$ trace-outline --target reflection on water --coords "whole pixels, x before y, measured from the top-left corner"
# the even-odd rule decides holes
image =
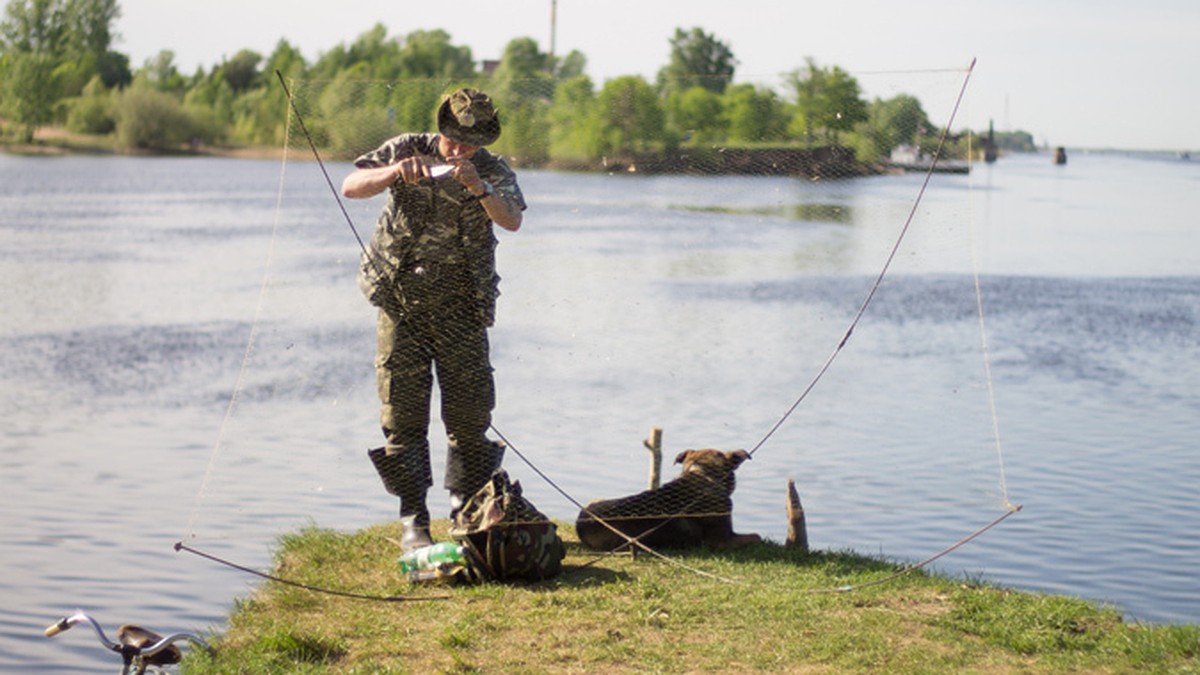
[[[364,453],[379,437],[373,377],[374,317],[352,282],[359,252],[320,176],[309,165],[289,165],[281,200],[275,162],[122,158],[0,159],[0,302],[0,370],[5,426],[0,454],[0,555],[7,612],[0,616],[0,671],[109,669],[87,639],[37,641],[44,625],[80,606],[107,622],[135,621],[165,630],[215,627],[256,580],[173,551],[175,540],[264,569],[278,535],[309,523],[351,530],[394,517],[395,502],[383,492]],[[873,303],[831,369],[781,429],[739,470],[734,525],[782,541],[786,480],[795,478],[805,503],[812,545],[915,560],[935,553],[1002,513],[1006,499],[1025,506],[1021,514],[939,562],[940,570],[1116,603],[1134,619],[1197,622],[1196,457],[1200,245],[1187,217],[1199,207],[1194,174],[1081,155],[1063,173],[1040,158],[1008,158],[973,175],[936,178]],[[905,176],[818,183],[785,179],[598,176],[524,172],[531,208],[520,234],[500,233],[501,299],[493,343],[499,398],[495,424],[517,449],[579,502],[644,488],[647,431],[662,426],[667,454],[689,447],[753,448],[793,402],[837,344],[864,299],[911,210],[918,179]],[[572,519],[576,508],[512,454],[507,463],[535,503],[554,518]],[[971,267],[977,259],[1003,446],[993,441]],[[370,228],[380,204],[372,201],[348,204],[360,232]],[[435,489],[434,511],[444,516],[445,494]]]
[[[676,205],[672,207],[695,212],[755,217],[782,218],[803,222],[848,224],[854,222],[853,214],[848,206],[841,204],[802,203],[798,204],[781,204],[768,206],[737,208],[715,205],[702,206],[692,205]]]

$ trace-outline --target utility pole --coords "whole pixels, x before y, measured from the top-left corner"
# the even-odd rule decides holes
[[[553,62],[556,51],[556,30],[557,0],[551,0],[550,31],[550,37],[549,54],[551,62]]]

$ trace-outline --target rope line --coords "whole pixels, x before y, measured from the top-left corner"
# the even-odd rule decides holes
[[[943,550],[921,561],[880,579],[853,585],[844,586],[831,589],[814,589],[810,592],[816,593],[827,592],[850,592],[891,582],[926,566],[975,539],[1021,510],[1023,505],[1009,506],[1007,511],[984,526]]]

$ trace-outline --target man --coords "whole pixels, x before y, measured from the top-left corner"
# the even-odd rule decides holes
[[[495,269],[493,223],[509,231],[518,231],[526,205],[514,173],[503,160],[482,148],[500,137],[500,120],[488,95],[465,87],[450,94],[437,109],[438,134],[401,134],[355,160],[356,169],[343,181],[342,192],[347,198],[369,198],[386,190],[390,193],[360,267],[359,285],[371,303],[379,307],[377,371],[385,445],[368,453],[388,492],[399,497],[403,549],[407,551],[431,544],[426,492],[433,483],[427,439],[433,378],[436,374],[441,400],[441,416],[449,436],[445,481],[455,511],[489,479],[502,460],[503,446],[486,438],[495,398],[487,330],[493,323],[499,278]]]

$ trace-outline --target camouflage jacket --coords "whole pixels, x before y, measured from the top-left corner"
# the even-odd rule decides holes
[[[466,264],[473,284],[472,292],[480,315],[486,326],[493,323],[500,278],[495,269],[495,247],[497,243],[490,220],[478,199],[452,178],[441,178],[414,185],[398,181],[389,188],[387,202],[378,220],[369,245],[361,260],[358,278],[360,289],[373,305],[395,309],[393,280],[399,280],[399,272],[423,263],[442,264]],[[370,168],[389,165],[411,156],[423,156],[437,162],[442,159],[438,151],[438,134],[403,134],[389,140],[376,149],[357,158],[354,163],[357,168]],[[482,179],[492,184],[496,192],[509,199],[515,199],[524,210],[525,203],[514,173],[503,159],[482,148],[471,159]]]

